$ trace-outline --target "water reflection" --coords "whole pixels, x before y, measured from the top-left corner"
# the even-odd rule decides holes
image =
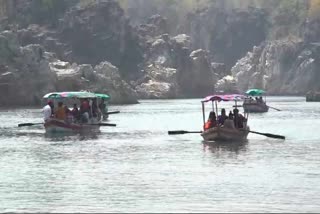
[[[74,132],[66,133],[59,132],[55,132],[53,133],[45,133],[44,136],[46,140],[55,142],[60,141],[78,141],[76,140],[83,141],[97,139],[98,139],[98,136],[102,133],[100,132],[90,132],[78,133]]]
[[[246,151],[248,143],[248,141],[228,142],[216,142],[210,141],[212,142],[204,141],[203,142],[203,150],[205,151],[209,151],[213,153],[224,151],[234,152],[234,153],[238,154],[243,151]]]

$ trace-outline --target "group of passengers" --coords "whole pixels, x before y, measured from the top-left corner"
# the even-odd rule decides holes
[[[236,128],[244,128],[247,120],[242,114],[240,114],[238,109],[236,108],[229,112],[229,115],[226,115],[226,112],[224,108],[221,110],[221,114],[217,117],[215,112],[213,111],[210,112],[209,117],[207,121],[204,125],[204,130],[206,130],[211,128],[221,126],[219,127]]]
[[[66,105],[61,101],[58,102],[58,106],[55,108],[53,101],[48,101],[47,105],[43,108],[44,120],[45,122],[46,120],[54,118],[58,120],[64,121],[68,123],[88,123],[91,118],[95,118],[99,121],[101,118],[103,112],[100,109],[104,110],[106,106],[103,99],[101,102],[98,107],[97,103],[97,99],[93,99],[91,105],[88,99],[80,99],[81,104],[79,109],[77,105],[78,104],[74,104],[72,109],[70,110],[67,105]]]
[[[255,99],[252,98],[254,97],[248,97],[250,98],[246,99],[247,102],[252,103],[264,103],[263,99],[260,95],[260,97],[255,97]]]

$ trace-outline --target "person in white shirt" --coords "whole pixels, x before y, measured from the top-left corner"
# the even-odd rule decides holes
[[[44,107],[42,111],[43,111],[43,115],[45,123],[50,117],[51,117],[53,112],[52,110],[54,107],[54,105],[52,101],[48,101],[47,105]]]

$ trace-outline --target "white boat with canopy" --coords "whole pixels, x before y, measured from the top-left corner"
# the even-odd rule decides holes
[[[94,117],[90,117],[86,123],[82,123],[81,121],[77,121],[73,119],[71,120],[59,120],[55,118],[51,118],[45,121],[44,125],[46,132],[85,132],[89,131],[90,132],[99,131],[100,126],[107,124],[101,124],[102,118],[101,114],[100,116]],[[46,94],[43,98],[47,101],[49,100],[54,102],[55,107],[58,102],[64,101],[62,103],[72,105],[76,103],[79,107],[81,102],[85,100],[88,101],[91,108],[91,116],[92,114],[92,102],[97,100],[98,96],[102,96],[101,94],[97,96],[95,93],[84,91],[78,91],[80,92],[74,91],[76,92],[54,92]]]

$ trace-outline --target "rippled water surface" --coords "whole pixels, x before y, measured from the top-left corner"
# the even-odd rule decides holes
[[[0,212],[320,212],[320,103],[306,103],[304,97],[269,97],[269,105],[283,110],[277,111],[270,109],[268,113],[249,115],[249,124],[252,130],[284,135],[288,138],[284,141],[253,134],[249,134],[247,143],[215,144],[205,144],[199,134],[167,135],[167,130],[201,130],[202,122],[200,99],[178,100],[146,100],[137,105],[112,106],[109,110],[121,110],[120,114],[110,115],[109,123],[116,123],[118,127],[101,127],[101,133],[89,135],[45,135],[44,129],[40,126],[18,128],[17,123],[34,122],[42,122],[40,109],[0,110]],[[221,103],[228,111],[233,103]]]

